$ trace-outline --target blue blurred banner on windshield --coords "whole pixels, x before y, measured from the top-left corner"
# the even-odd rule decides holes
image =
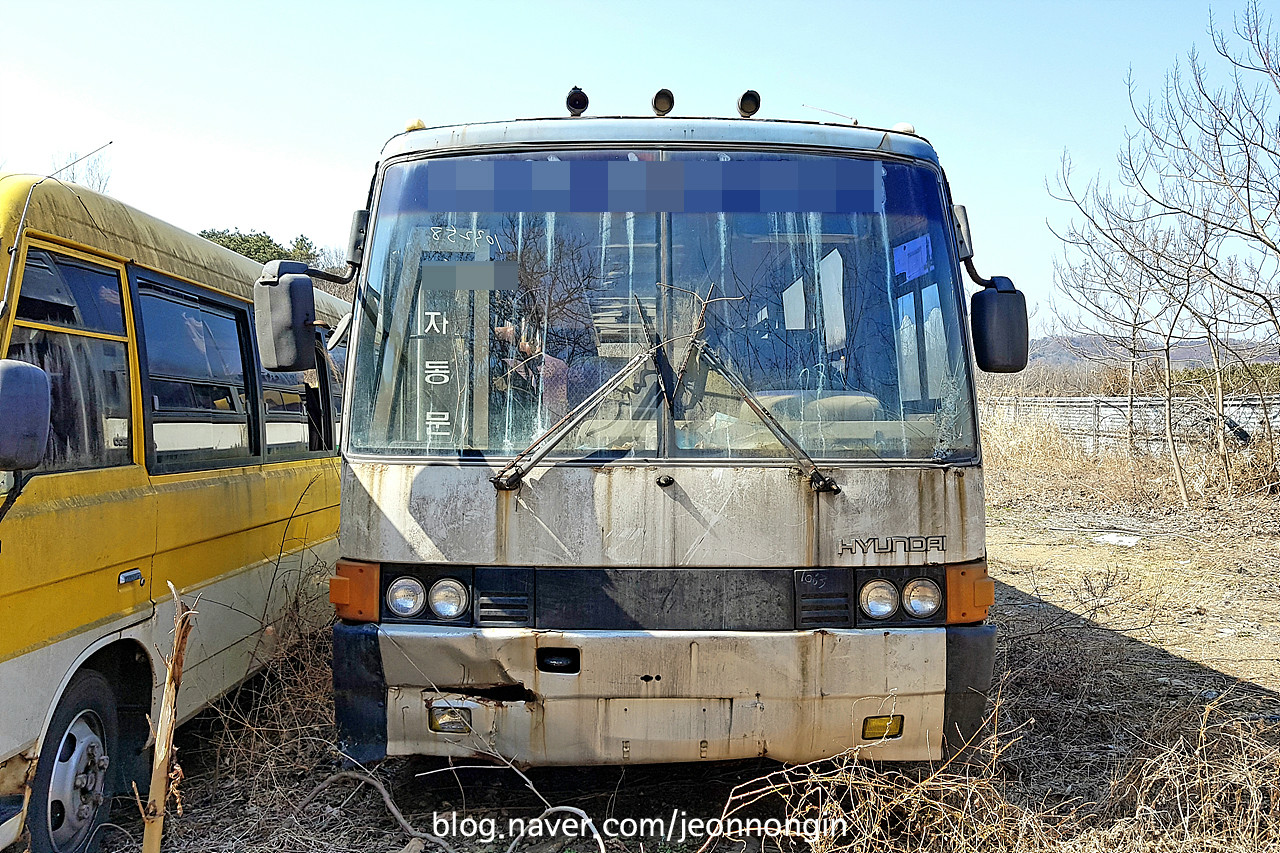
[[[491,161],[432,160],[408,170],[391,170],[384,190],[398,191],[407,207],[439,212],[690,213],[811,212],[820,213],[866,213],[875,210],[873,170],[881,164],[866,160],[825,158],[808,160],[698,161],[657,162],[594,160],[550,161]]]

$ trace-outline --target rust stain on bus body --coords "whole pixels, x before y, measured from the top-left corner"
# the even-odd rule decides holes
[[[821,528],[822,496],[811,487],[807,478],[797,471],[795,479],[796,487],[801,490],[801,504],[806,510],[803,514],[804,525],[801,546],[810,566],[819,566],[818,532]]]
[[[0,763],[0,796],[8,796],[23,795],[29,780],[35,771],[35,759],[32,754],[35,750],[31,750],[26,753],[18,754]]]
[[[497,502],[494,529],[494,552],[495,562],[500,565],[508,565],[508,556],[510,552],[509,541],[511,526],[511,516],[516,508],[515,504],[518,499],[518,490],[496,490],[496,498]]]

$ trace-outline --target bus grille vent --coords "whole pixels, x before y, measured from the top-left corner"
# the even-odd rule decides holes
[[[530,596],[525,593],[515,593],[513,594],[482,594],[478,596],[475,614],[477,624],[483,626],[504,626],[515,627],[531,625],[531,613]]]
[[[799,600],[798,628],[833,627],[848,627],[852,624],[851,620],[850,601],[847,592],[840,591],[824,592],[802,593]]]

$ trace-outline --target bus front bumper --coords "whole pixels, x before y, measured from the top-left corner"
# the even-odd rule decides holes
[[[994,626],[757,632],[650,631],[563,631],[340,623],[335,626],[334,667],[336,715],[342,749],[353,759],[364,763],[391,755],[496,756],[524,765],[578,765],[720,760],[763,756],[795,763],[830,757],[855,747],[861,757],[883,760],[934,760],[963,743],[980,725],[991,680]],[[867,736],[867,718],[900,717],[901,733],[893,737]]]

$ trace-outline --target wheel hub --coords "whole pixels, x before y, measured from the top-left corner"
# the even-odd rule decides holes
[[[50,837],[58,850],[71,850],[79,847],[92,828],[95,816],[105,797],[106,772],[110,762],[102,740],[103,724],[95,711],[83,710],[71,723],[59,744],[49,790],[48,815]]]

